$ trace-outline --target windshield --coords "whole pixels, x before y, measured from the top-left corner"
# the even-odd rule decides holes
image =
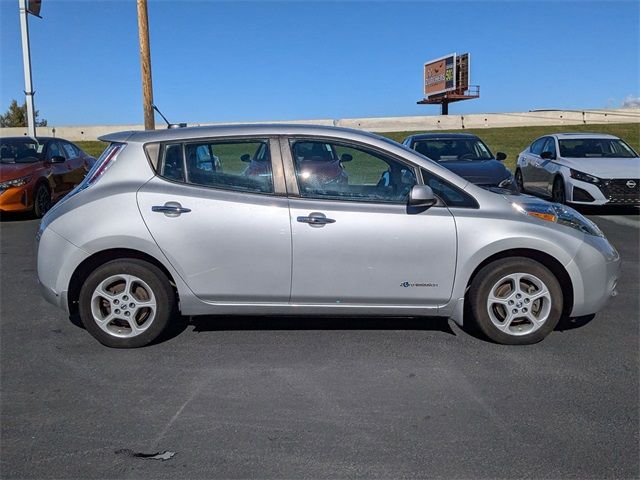
[[[0,163],[31,163],[40,161],[44,145],[43,144],[39,144],[30,139],[0,139]]]
[[[488,147],[480,140],[476,138],[433,138],[429,139],[417,140],[414,144],[414,149],[418,152],[427,157],[438,162],[443,162],[455,160],[467,160],[471,161],[478,160],[489,160],[494,158]]]
[[[638,156],[634,150],[622,140],[618,139],[612,139],[586,138],[582,139],[559,140],[560,153],[561,157],[570,158],[633,158]]]

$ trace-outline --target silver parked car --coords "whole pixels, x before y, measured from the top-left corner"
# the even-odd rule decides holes
[[[280,125],[255,125],[187,128],[162,131],[113,133],[101,139],[111,143],[82,184],[44,216],[38,234],[38,275],[44,297],[71,314],[78,314],[87,330],[103,344],[114,347],[138,347],[154,341],[179,315],[211,314],[440,316],[449,317],[459,324],[473,322],[491,340],[507,344],[527,344],[539,341],[552,331],[562,315],[580,316],[598,312],[615,293],[619,266],[619,255],[593,223],[570,208],[526,196],[497,193],[475,186],[449,170],[396,142],[360,131],[328,127]]]
[[[583,133],[564,133],[544,136],[536,140],[519,155],[515,176],[520,189],[540,196],[552,198],[554,202],[601,206],[602,205],[640,205],[640,157],[627,143],[615,136],[603,134]]]

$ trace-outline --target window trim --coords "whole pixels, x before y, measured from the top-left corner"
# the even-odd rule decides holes
[[[280,145],[286,178],[286,183],[289,197],[298,199],[314,201],[345,202],[354,202],[362,204],[387,205],[395,205],[408,206],[408,200],[403,202],[376,201],[371,199],[337,198],[306,197],[300,194],[298,182],[292,152],[291,142],[303,140],[314,141],[329,143],[335,143],[339,145],[366,151],[372,151],[404,165],[413,171],[417,186],[422,181],[419,172],[420,168],[408,160],[390,152],[373,145],[358,142],[338,137],[313,135],[282,135],[280,138]]]

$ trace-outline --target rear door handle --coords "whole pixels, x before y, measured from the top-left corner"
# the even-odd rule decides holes
[[[191,209],[182,207],[180,203],[176,202],[167,202],[163,205],[159,206],[152,206],[152,211],[162,213],[169,217],[175,217],[179,216],[183,213],[187,213],[191,212]]]
[[[336,219],[327,218],[325,214],[318,212],[313,212],[306,216],[298,216],[297,221],[301,223],[306,223],[312,226],[316,227],[323,226],[326,224],[336,223]]]

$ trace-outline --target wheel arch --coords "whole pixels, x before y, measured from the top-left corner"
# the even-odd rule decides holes
[[[134,249],[118,248],[99,251],[93,254],[81,262],[76,268],[71,277],[67,294],[69,312],[72,316],[78,314],[78,300],[83,283],[96,268],[110,261],[129,258],[137,259],[145,261],[159,268],[167,277],[173,289],[176,296],[176,302],[180,299],[173,276],[163,263],[147,253]]]
[[[543,265],[551,271],[558,280],[563,294],[563,309],[562,314],[564,318],[572,312],[574,300],[573,285],[570,275],[561,263],[554,257],[542,251],[528,248],[517,248],[498,252],[491,255],[481,262],[474,270],[468,280],[465,290],[465,303],[469,304],[467,297],[470,285],[481,269],[487,265],[497,260],[515,257],[525,257],[536,261]]]

